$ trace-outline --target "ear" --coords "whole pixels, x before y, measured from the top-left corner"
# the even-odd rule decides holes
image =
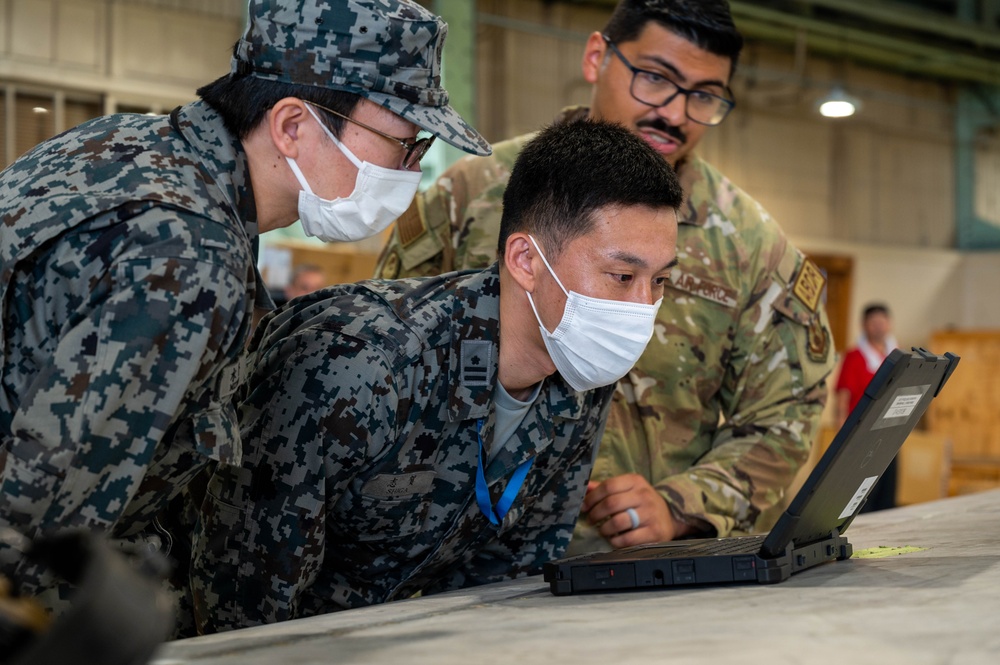
[[[280,100],[267,112],[267,119],[269,136],[277,149],[283,156],[298,159],[298,143],[302,136],[302,130],[310,115],[302,100],[294,97],[288,97]]]
[[[537,252],[527,233],[517,232],[512,234],[507,238],[504,253],[504,265],[510,275],[521,288],[529,292],[533,292],[536,284],[536,265],[541,263],[535,260],[537,256]]]
[[[593,32],[588,38],[584,51],[582,61],[582,71],[584,78],[588,83],[592,84],[596,83],[605,59],[607,48],[607,44],[604,39],[601,32]]]

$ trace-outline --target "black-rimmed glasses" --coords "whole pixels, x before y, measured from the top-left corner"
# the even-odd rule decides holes
[[[406,150],[401,165],[403,169],[409,170],[420,162],[435,140],[435,136],[420,138],[411,142],[404,139],[392,136],[343,114],[316,103],[309,101],[307,103],[324,111],[364,128],[398,144]]]
[[[679,93],[686,98],[685,111],[687,117],[697,123],[710,126],[718,125],[722,122],[735,105],[735,101],[703,91],[685,89],[657,72],[637,68],[630,63],[611,40],[605,34],[604,39],[612,51],[632,73],[630,92],[634,99],[644,104],[654,107],[667,106]]]

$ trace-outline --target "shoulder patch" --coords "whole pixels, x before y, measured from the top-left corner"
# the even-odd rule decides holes
[[[826,280],[819,268],[810,260],[806,259],[803,263],[795,279],[792,289],[794,295],[813,312],[817,310]]]
[[[807,352],[810,359],[815,362],[822,363],[826,361],[831,344],[830,335],[822,324],[819,316],[815,316],[808,327],[807,340]]]
[[[427,232],[427,228],[422,216],[419,211],[416,199],[398,219],[396,223],[401,246],[405,248],[420,238]]]
[[[380,273],[381,278],[390,280],[398,278],[400,271],[401,263],[398,251],[391,250],[386,257]]]

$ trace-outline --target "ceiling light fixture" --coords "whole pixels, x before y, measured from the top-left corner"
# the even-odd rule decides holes
[[[840,85],[835,85],[827,95],[819,99],[817,103],[817,107],[820,114],[826,117],[833,118],[839,118],[848,117],[854,114],[861,105],[858,99],[846,93]]]

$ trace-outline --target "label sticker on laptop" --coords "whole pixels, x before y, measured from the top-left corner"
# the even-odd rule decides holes
[[[896,390],[884,411],[872,427],[873,430],[906,424],[917,410],[923,398],[932,386],[925,385],[901,387]]]
[[[899,395],[893,401],[885,415],[886,418],[891,418],[908,417],[916,407],[921,399],[921,395]]]
[[[838,517],[838,519],[843,519],[852,515],[859,507],[879,476],[871,476],[863,480],[859,487],[843,511]]]

